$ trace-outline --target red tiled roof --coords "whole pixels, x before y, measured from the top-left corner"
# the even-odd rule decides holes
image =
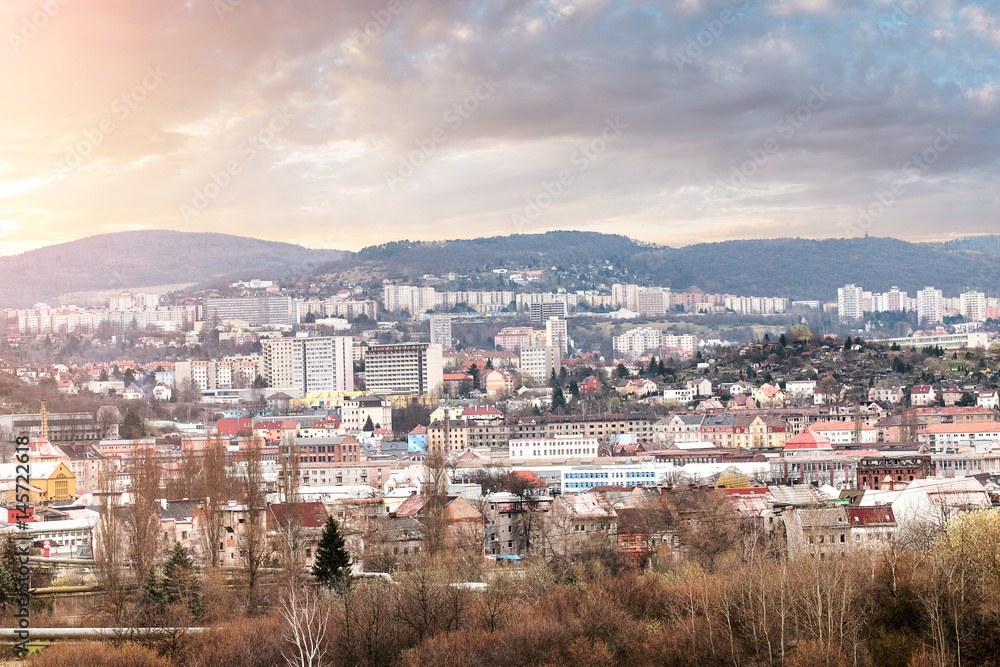
[[[810,427],[806,429],[797,435],[785,441],[784,445],[784,449],[789,450],[824,449],[832,449],[831,442],[826,438],[813,432]]]
[[[880,524],[895,523],[895,520],[892,508],[887,506],[882,506],[878,507],[849,507],[845,508],[850,525],[873,525]]]

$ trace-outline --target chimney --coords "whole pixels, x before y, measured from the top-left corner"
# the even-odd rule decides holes
[[[161,508],[165,511],[167,508],[167,499],[163,498],[160,499],[160,504]]]
[[[41,437],[48,441],[48,432],[47,413],[46,400],[42,399],[40,402],[40,411],[41,433]]]

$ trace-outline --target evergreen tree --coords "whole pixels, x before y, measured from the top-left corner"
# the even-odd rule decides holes
[[[552,406],[553,410],[564,408],[566,404],[565,396],[561,387],[557,386],[553,388],[552,395]]]
[[[845,351],[850,350],[853,344],[852,340],[850,336],[848,336],[845,340],[843,348]]]
[[[163,590],[163,582],[157,571],[155,566],[151,565],[148,569],[140,593],[139,602],[145,617],[154,617],[163,613],[166,605]]]
[[[7,607],[17,607],[19,594],[19,573],[20,563],[14,538],[9,533],[4,539],[0,561],[0,606]]]
[[[580,395],[578,383],[574,380],[569,383],[569,388],[571,395],[575,398],[579,399]]]
[[[657,369],[656,358],[651,356],[647,370],[647,375],[651,376],[655,374]]]
[[[196,619],[204,613],[200,583],[194,572],[194,561],[188,551],[181,543],[177,542],[163,567],[163,573],[162,582],[160,587],[165,604],[181,604],[186,605],[191,614]]]
[[[558,387],[558,378],[555,370],[553,367],[550,377],[549,382],[549,386],[553,388]]]
[[[662,357],[658,360],[657,370],[657,374],[661,376],[666,376],[667,370],[662,358]]]
[[[340,532],[338,522],[330,515],[326,521],[316,550],[315,563],[312,569],[313,576],[322,584],[329,588],[333,588],[346,584],[349,576],[350,557],[345,546],[345,541]]]
[[[627,367],[623,363],[619,363],[616,370],[617,376],[620,378],[627,378],[629,375],[629,371]]]
[[[369,415],[366,421],[362,430],[366,432],[373,432],[375,428],[371,416]]]
[[[782,333],[779,337],[779,343],[781,347],[786,347],[787,345],[787,338],[785,333]]]

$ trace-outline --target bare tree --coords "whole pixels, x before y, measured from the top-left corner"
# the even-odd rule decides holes
[[[280,609],[281,615],[286,623],[285,636],[291,647],[282,653],[288,667],[318,667],[324,663],[327,630],[331,609],[325,602],[322,589],[312,590],[304,588],[293,588],[283,601]]]
[[[228,503],[230,497],[228,476],[226,466],[226,452],[224,443],[216,437],[209,445],[204,455],[200,471],[199,490],[198,496],[202,499],[201,513],[202,517],[202,540],[204,555],[208,565],[216,568],[219,564],[217,553],[222,539],[223,523],[223,509]]]
[[[259,441],[253,440],[249,445],[246,451],[243,469],[238,482],[240,494],[245,505],[244,523],[238,537],[238,543],[240,547],[240,557],[245,568],[247,584],[252,596],[255,594],[261,569],[267,560],[269,552],[266,536],[266,499],[261,458],[261,447]]]
[[[306,562],[304,554],[305,537],[301,513],[302,509],[299,491],[300,474],[299,453],[293,435],[285,436],[279,449],[281,460],[281,484],[283,508],[276,526],[280,537],[279,548],[279,558],[290,587],[300,585],[303,578]]]
[[[156,559],[160,524],[159,515],[161,492],[161,467],[154,450],[149,447],[137,453],[125,464],[129,479],[127,488],[131,500],[124,513],[125,525],[130,542],[130,558],[136,580],[140,582]]]
[[[112,460],[106,459],[101,463],[98,481],[99,516],[94,532],[94,565],[95,575],[102,590],[107,609],[116,624],[120,623],[124,613],[128,588],[125,581],[124,569],[125,553],[125,532],[122,523],[121,491],[115,483],[117,470]]]

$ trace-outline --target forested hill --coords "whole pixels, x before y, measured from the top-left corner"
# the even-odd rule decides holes
[[[534,235],[521,235],[440,242],[402,241],[366,248],[321,268],[316,274],[363,273],[393,278],[416,278],[426,273],[439,275],[453,270],[460,272],[502,267],[537,268],[556,266],[569,271],[608,260],[618,272],[624,269],[637,280],[683,289],[695,286],[707,291],[751,295],[776,295],[797,299],[834,300],[837,287],[852,282],[872,291],[884,291],[895,285],[912,294],[930,284],[952,295],[971,287],[991,293],[1000,282],[1000,237],[976,237],[948,243],[914,243],[888,238],[870,238],[813,240],[795,238],[729,241],[674,248],[641,243],[618,235],[565,231]]]
[[[295,245],[216,233],[198,233],[154,230],[104,234],[42,248],[14,256],[0,257],[0,307],[28,307],[35,303],[52,301],[61,294],[94,290],[108,290],[183,283],[199,283],[219,278],[277,278],[301,274],[342,255],[340,251],[314,250]]]

